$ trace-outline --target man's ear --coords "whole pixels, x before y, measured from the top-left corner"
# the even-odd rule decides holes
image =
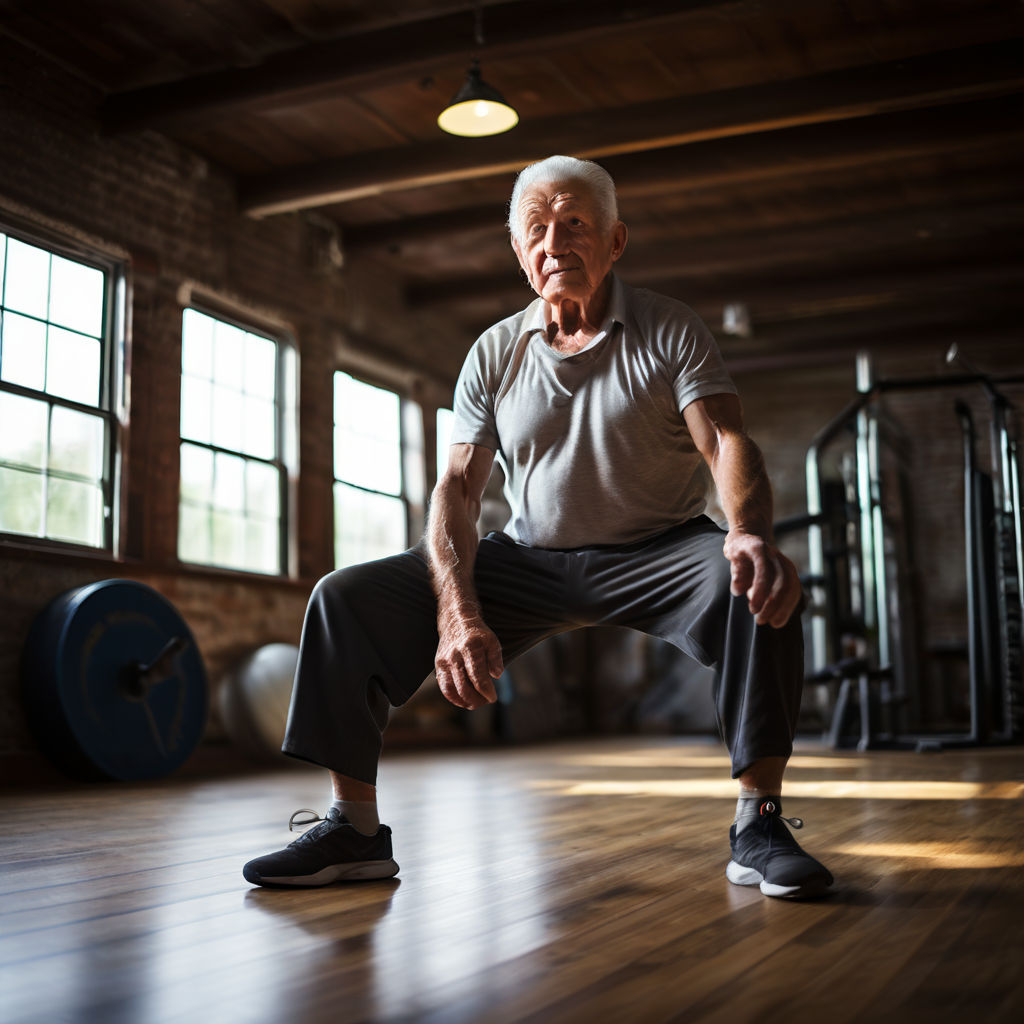
[[[622,221],[618,221],[613,229],[612,236],[611,257],[613,261],[617,261],[622,255],[625,249],[628,238],[628,230],[626,226]]]

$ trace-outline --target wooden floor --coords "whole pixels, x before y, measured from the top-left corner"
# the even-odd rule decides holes
[[[836,894],[821,903],[792,904],[729,885],[724,876],[734,788],[720,747],[659,738],[503,750],[405,755],[384,761],[381,812],[394,829],[399,879],[306,891],[254,890],[239,874],[244,860],[285,844],[287,816],[300,806],[324,807],[322,775],[306,768],[129,786],[72,786],[0,795],[0,1021],[211,1022],[403,1021],[686,1022],[1009,1021],[1024,1017],[1024,749],[941,753],[834,754],[803,747],[791,763],[786,810],[807,820],[801,838],[837,875]]]

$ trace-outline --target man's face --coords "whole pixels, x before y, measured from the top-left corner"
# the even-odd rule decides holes
[[[584,183],[569,181],[536,184],[525,192],[519,205],[520,239],[513,238],[513,247],[521,265],[535,291],[551,305],[569,301],[585,304],[598,288],[625,247],[626,235],[625,225],[617,221],[611,228],[603,229],[601,212],[589,188]]]

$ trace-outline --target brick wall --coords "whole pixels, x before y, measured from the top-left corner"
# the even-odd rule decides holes
[[[5,37],[0,42],[0,220],[53,233],[127,260],[131,293],[130,412],[124,475],[126,509],[122,560],[40,552],[20,543],[0,545],[0,755],[30,755],[34,748],[20,710],[17,664],[30,620],[58,593],[93,580],[120,576],[151,584],[176,604],[194,631],[212,681],[258,643],[297,641],[311,582],[333,566],[333,526],[331,520],[333,370],[352,369],[413,394],[427,409],[450,400],[450,386],[463,355],[431,317],[405,315],[399,288],[371,262],[335,269],[323,256],[327,236],[317,219],[298,214],[257,221],[238,215],[231,176],[153,132],[113,139],[101,135],[94,113],[100,96],[83,82]],[[181,309],[193,292],[250,314],[259,322],[282,325],[294,339],[300,356],[300,465],[297,522],[297,580],[266,580],[178,567],[176,560]],[[219,735],[215,704],[210,735]],[[394,352],[409,356],[396,364]]]

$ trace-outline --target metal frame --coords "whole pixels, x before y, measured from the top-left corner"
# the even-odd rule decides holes
[[[1024,382],[1024,375],[993,377],[979,373],[944,377],[873,380],[867,356],[858,356],[857,373],[858,395],[814,437],[805,461],[808,507],[809,582],[813,598],[811,628],[812,669],[809,682],[841,682],[830,735],[837,742],[851,687],[856,679],[860,701],[861,726],[860,749],[878,745],[927,746],[1014,741],[1024,735],[1024,700],[1020,676],[1024,615],[1024,557],[1022,542],[1019,446],[1008,425],[1009,402],[995,385]],[[964,430],[965,474],[965,531],[967,538],[968,626],[972,716],[970,731],[965,737],[904,737],[878,730],[870,701],[870,682],[889,688],[897,675],[889,617],[889,582],[885,561],[885,523],[882,515],[881,452],[877,399],[887,392],[946,389],[980,384],[992,408],[991,435],[996,544],[999,555],[994,591],[999,602],[999,621],[1008,624],[997,653],[986,652],[983,629],[992,612],[981,606],[991,598],[993,580],[983,579],[975,539],[982,536],[978,519],[978,477],[974,454],[974,433],[969,411],[961,401],[956,411]],[[832,652],[837,661],[829,665],[828,624],[825,617],[826,557],[823,532],[825,518],[821,465],[824,449],[853,424],[856,428],[860,553],[863,575],[865,627],[876,630],[874,649],[868,657],[841,660],[841,652]],[[1003,705],[1002,729],[988,729],[985,698],[992,691],[985,681],[998,679]]]

